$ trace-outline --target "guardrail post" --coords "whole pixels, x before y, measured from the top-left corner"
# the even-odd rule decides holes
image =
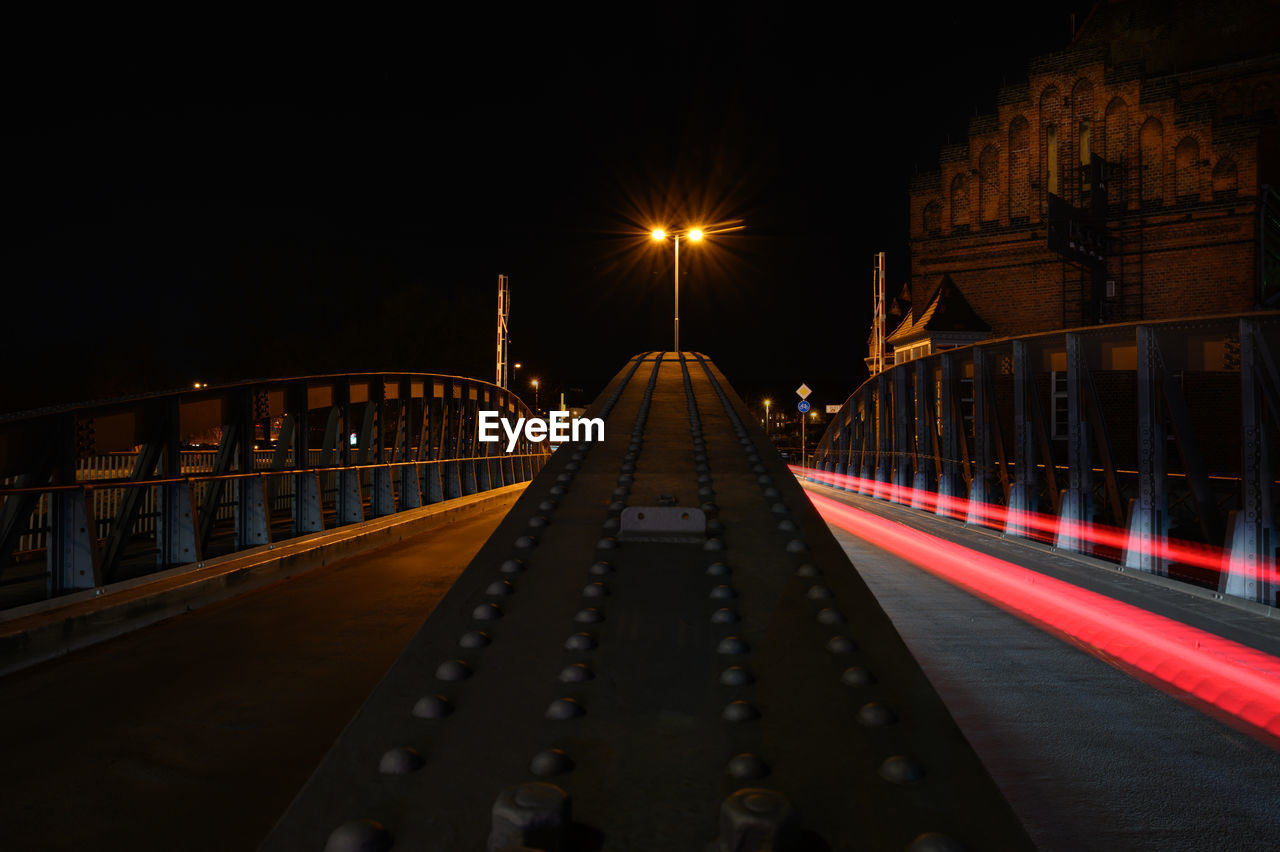
[[[976,345],[973,350],[973,383],[974,455],[973,476],[969,491],[969,503],[966,523],[986,526],[990,500],[989,479],[991,464],[991,431],[987,407],[987,386],[989,366],[989,354]]]
[[[96,542],[96,529],[92,509],[86,497],[86,490],[82,487],[72,491],[53,492],[49,496],[52,501],[51,521],[52,528],[46,553],[48,572],[48,597],[75,590],[94,588],[102,584]]]
[[[157,559],[161,567],[170,567],[198,562],[201,558],[196,527],[196,503],[193,483],[189,482],[183,483],[172,483],[161,486],[161,504],[156,533],[158,553]]]
[[[1084,407],[1084,392],[1088,368],[1083,338],[1077,333],[1067,333],[1066,338],[1067,404],[1068,436],[1068,485],[1060,509],[1058,531],[1054,545],[1061,549],[1089,553],[1090,529],[1092,518],[1092,472],[1090,454],[1088,425]]]
[[[461,466],[462,494],[469,495],[477,493],[477,473],[481,462],[477,459],[476,443],[474,434],[475,414],[479,401],[472,398],[477,390],[468,383],[463,386],[463,397],[460,409],[459,436],[459,457],[467,459]]]
[[[1242,474],[1242,505],[1236,516],[1228,542],[1230,549],[1227,568],[1220,581],[1220,589],[1223,593],[1274,606],[1280,605],[1277,599],[1280,583],[1276,581],[1277,545],[1273,520],[1271,494],[1273,480],[1270,461],[1270,431],[1264,415],[1264,400],[1274,419],[1280,411],[1280,375],[1265,335],[1257,322],[1244,319],[1240,322],[1240,341],[1243,469]]]
[[[235,479],[236,501],[235,506],[236,550],[270,544],[269,511],[267,505],[266,485],[262,475]],[[246,444],[252,452],[252,442]]]
[[[892,408],[894,449],[893,462],[893,486],[891,498],[896,503],[910,502],[908,490],[911,486],[911,475],[909,471],[911,463],[911,456],[908,451],[910,443],[908,420],[911,408],[907,391],[907,370],[904,366],[890,367],[893,375]]]
[[[1015,475],[1010,493],[1008,519],[1005,528],[1006,534],[1025,536],[1029,533],[1028,516],[1035,508],[1035,445],[1034,424],[1030,415],[1029,383],[1035,380],[1028,346],[1025,341],[1014,340],[1012,344],[1012,354],[1014,378],[1014,398],[1013,402]]]
[[[476,457],[475,467],[477,481],[476,486],[478,491],[489,491],[492,486],[490,471],[490,455],[492,444],[486,442],[482,444],[476,437],[475,432],[478,422],[478,410],[489,407],[489,396],[487,388],[481,388],[478,392],[478,398],[476,404],[477,413],[470,426],[470,434],[472,450],[472,455]]]
[[[964,439],[956,419],[955,359],[952,352],[944,351],[939,355],[940,365],[940,396],[937,413],[941,428],[942,473],[938,485],[938,500],[936,513],[948,517],[956,517],[958,513],[956,507],[957,500],[965,493],[959,469],[962,450],[960,444]]]
[[[858,492],[862,494],[874,494],[874,454],[872,443],[875,427],[875,409],[869,383],[863,387],[862,396],[862,415],[860,419],[861,427]]]
[[[930,473],[931,446],[934,440],[935,426],[930,415],[930,401],[933,391],[929,377],[928,365],[924,359],[918,359],[914,362],[915,418],[915,442],[913,454],[914,472],[912,484],[913,492],[911,507],[921,509],[931,509],[927,495],[934,493],[933,478]]]
[[[350,395],[350,379],[345,379],[338,383],[339,401],[342,412],[342,433],[339,437],[340,456],[343,467],[338,473],[337,496],[337,525],[345,525],[363,522],[363,497],[361,485],[360,471],[349,466],[353,464],[349,434],[354,420]]]
[[[888,377],[882,372],[877,375],[875,419],[875,434],[876,466],[874,496],[880,499],[888,499],[891,480],[891,468],[889,418]]]
[[[1168,503],[1165,468],[1166,440],[1159,396],[1160,378],[1160,365],[1154,329],[1139,325],[1136,330],[1137,339],[1136,374],[1138,442],[1137,446],[1138,492],[1129,520],[1124,559],[1124,567],[1164,575],[1168,573],[1162,553],[1168,531]]]

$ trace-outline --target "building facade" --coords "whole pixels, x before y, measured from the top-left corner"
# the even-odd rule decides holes
[[[1279,307],[1280,202],[1273,189],[1280,181],[1280,4],[1250,0],[1204,3],[1104,2],[1097,3],[1066,50],[1031,61],[1025,82],[1000,89],[995,112],[972,119],[966,141],[941,150],[938,170],[916,176],[910,184],[910,311],[890,333],[891,361],[900,361],[981,337],[1002,337],[1106,323],[1231,313]],[[924,316],[946,313],[973,317],[972,325],[930,330]]]

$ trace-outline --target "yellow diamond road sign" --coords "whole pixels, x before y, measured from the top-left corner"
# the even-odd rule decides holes
[[[811,390],[806,384],[802,383],[795,391],[802,400],[807,398],[810,394]]]

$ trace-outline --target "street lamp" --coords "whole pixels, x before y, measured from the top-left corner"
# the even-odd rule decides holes
[[[768,437],[769,431],[770,408],[771,404],[771,400],[767,398],[763,400],[766,412],[766,423],[765,427],[766,437]]]
[[[649,235],[655,241],[664,241],[669,235],[674,241],[674,350],[678,355],[680,351],[679,340],[679,245],[682,238],[695,242],[701,241],[707,234],[715,234],[742,229],[741,220],[734,220],[709,228],[694,228],[669,231],[662,228],[654,228]]]
[[[538,398],[539,380],[535,378],[536,379],[531,380],[531,385],[534,390],[534,409],[535,415],[538,411]]]

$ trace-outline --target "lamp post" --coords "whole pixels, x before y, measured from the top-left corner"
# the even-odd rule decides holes
[[[765,426],[766,438],[769,434],[769,428],[770,412],[771,400],[767,398],[763,400],[766,412],[766,421]]]
[[[674,244],[674,350],[678,355],[680,351],[679,340],[679,251],[680,239],[685,238],[692,242],[700,242],[707,234],[715,234],[742,229],[741,220],[735,220],[707,228],[692,228],[669,231],[662,228],[654,228],[649,235],[656,241],[663,241],[669,236],[673,238]]]
[[[534,390],[534,414],[538,413],[539,409],[538,404],[538,398],[539,380],[535,378],[530,382]]]

